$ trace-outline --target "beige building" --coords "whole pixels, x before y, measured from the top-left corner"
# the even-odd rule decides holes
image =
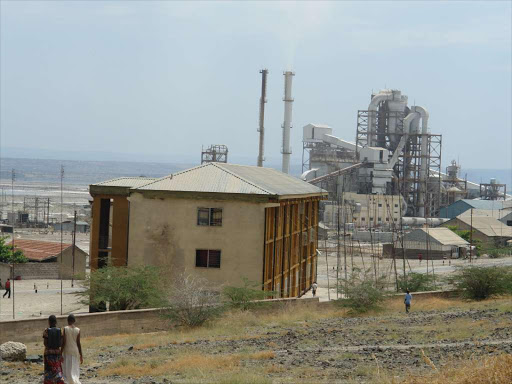
[[[265,290],[276,291],[280,297],[300,296],[309,289],[316,276],[316,255],[319,200],[323,199],[327,193],[315,186],[273,169],[220,163],[207,163],[194,168],[158,179],[134,178],[122,178],[91,185],[90,192],[93,197],[91,237],[91,268],[95,269],[111,263],[115,265],[158,265],[171,276],[175,272],[198,275],[207,279],[216,286],[240,284],[242,276],[261,283]]]
[[[401,217],[404,213],[401,209],[400,204],[404,200],[398,195],[361,194],[346,192],[343,195],[344,204],[340,204],[340,222],[353,223],[355,227],[364,228],[376,228],[386,226],[390,226],[394,223],[398,225]],[[333,204],[326,204],[324,211],[324,222],[329,224],[334,227],[337,219],[337,207]],[[342,216],[345,211],[346,219]]]

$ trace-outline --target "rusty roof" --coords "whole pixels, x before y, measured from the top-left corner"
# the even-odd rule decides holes
[[[16,239],[14,242],[15,249],[21,250],[28,259],[32,261],[42,261],[50,259],[56,257],[60,254],[61,250],[61,246],[60,242],[50,242],[34,240],[20,239]],[[62,243],[62,249],[63,251],[67,249],[72,246],[72,244]],[[7,245],[12,247],[12,241]]]

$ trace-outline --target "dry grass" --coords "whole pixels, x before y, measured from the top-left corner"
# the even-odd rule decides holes
[[[423,298],[418,295],[416,298],[413,292],[412,310],[417,312],[437,310],[442,310],[461,309],[465,310],[474,309],[496,308],[500,310],[508,310],[512,309],[512,296],[506,296],[481,302],[470,301],[468,300],[456,298],[447,298],[431,297]],[[403,313],[404,309],[403,298],[399,297],[394,297],[387,300],[384,306],[384,313]]]
[[[512,383],[512,354],[503,354],[501,355],[489,357],[483,360],[477,360],[475,359],[459,364],[455,367],[444,368],[429,375],[417,376],[412,376],[402,381],[392,381],[393,383],[410,384],[444,384],[448,383],[453,384],[508,384]]]
[[[275,357],[274,351],[260,351],[252,353],[223,355],[211,355],[196,353],[185,354],[179,355],[171,359],[155,358],[147,360],[143,363],[133,359],[126,359],[122,358],[100,372],[101,376],[113,376],[113,375],[138,377],[151,375],[152,376],[162,376],[170,374],[188,374],[197,372],[203,375],[218,372],[232,372],[237,371],[241,361],[246,360],[269,360]]]

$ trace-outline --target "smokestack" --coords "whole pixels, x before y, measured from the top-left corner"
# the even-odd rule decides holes
[[[290,71],[283,72],[285,78],[284,91],[284,115],[283,132],[282,157],[282,172],[288,174],[290,170],[290,156],[292,152],[290,145],[290,130],[292,126],[292,104],[294,100],[291,95],[292,89],[292,81],[294,73]]]
[[[264,157],[264,113],[265,103],[267,102],[266,97],[266,92],[267,78],[268,70],[264,69],[259,72],[262,74],[262,85],[260,102],[259,121],[259,125],[258,132],[260,133],[259,138],[259,150],[257,162],[257,167],[263,167]]]

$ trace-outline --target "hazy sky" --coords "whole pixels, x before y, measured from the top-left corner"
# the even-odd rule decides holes
[[[283,114],[283,69],[295,70],[292,141],[293,157],[299,159],[302,152],[302,127],[309,122],[326,123],[334,127],[335,135],[354,141],[357,110],[367,108],[372,90],[396,87],[409,97],[409,105],[422,105],[429,110],[431,132],[443,134],[443,168],[455,157],[467,168],[511,168],[511,61],[511,2],[409,1],[379,2],[187,2],[86,1],[82,2],[1,1],[1,111],[2,146],[141,154],[140,159],[159,157],[173,160],[199,158],[201,146],[216,143],[228,145],[232,159],[255,164],[258,150],[258,112],[261,80],[259,70],[264,67],[269,69],[266,117],[266,156],[269,161],[279,160]]]

